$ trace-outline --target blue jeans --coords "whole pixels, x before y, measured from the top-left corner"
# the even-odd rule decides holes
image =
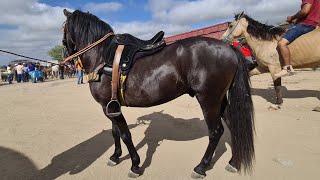
[[[289,43],[293,42],[296,39],[302,35],[307,33],[315,29],[315,27],[307,25],[301,24],[297,24],[294,26],[286,32],[283,36],[283,38],[289,41]]]
[[[10,85],[12,83],[13,79],[13,74],[8,74],[7,79]]]
[[[83,83],[83,71],[81,70],[77,70],[78,82],[78,84]]]
[[[22,79],[22,74],[17,74],[17,82],[20,83]]]

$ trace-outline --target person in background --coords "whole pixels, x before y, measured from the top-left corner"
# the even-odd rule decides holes
[[[23,65],[22,67],[21,63],[17,63],[19,64],[16,66],[17,80],[18,83],[21,83],[22,79],[23,71]]]
[[[7,70],[8,74],[7,79],[10,85],[11,83],[12,85],[13,77],[13,68],[11,64],[10,63],[7,67]]]
[[[35,70],[35,64],[33,63],[28,66],[29,72],[31,72]]]
[[[62,63],[59,63],[60,79],[64,79],[64,72],[65,66],[64,68],[65,64],[61,62]]]
[[[75,64],[76,66],[78,80],[78,84],[83,84],[83,66],[81,61],[79,57],[77,58],[79,59],[77,59]]]
[[[28,64],[23,63],[23,80],[24,82],[28,82],[29,80],[29,69],[27,65]]]

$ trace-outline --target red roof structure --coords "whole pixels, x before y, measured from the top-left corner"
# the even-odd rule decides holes
[[[179,40],[191,37],[198,36],[202,36],[219,39],[222,37],[223,33],[227,30],[229,23],[227,22],[223,23],[222,23],[207,27],[199,29],[184,33],[180,34],[165,38],[166,43],[169,44],[170,44]]]

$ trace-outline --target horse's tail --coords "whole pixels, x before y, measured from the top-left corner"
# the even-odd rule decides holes
[[[232,84],[229,90],[229,94],[228,117],[230,121],[230,128],[232,144],[233,158],[233,165],[237,170],[247,172],[251,172],[255,156],[254,153],[254,112],[251,94],[250,78],[249,77],[247,67],[245,63],[245,59],[242,53],[235,47],[231,46],[234,50],[238,58],[238,68]]]

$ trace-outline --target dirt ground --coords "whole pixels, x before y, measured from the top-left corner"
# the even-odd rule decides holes
[[[6,85],[5,83],[0,83],[0,179],[128,179],[127,174],[131,165],[126,148],[123,144],[123,154],[120,164],[114,167],[107,166],[107,162],[114,150],[111,132],[111,123],[104,115],[99,104],[95,102],[91,95],[87,84],[81,85],[76,85],[76,79],[68,79],[34,84],[30,83]],[[229,131],[226,130],[218,146],[211,169],[207,171],[207,179],[227,180],[231,179],[240,180],[246,179],[257,180],[319,180],[320,146],[320,113],[311,110],[320,104],[320,71],[305,71],[293,76],[283,78],[283,87],[284,103],[280,110],[267,110],[274,98],[270,74],[259,75],[252,78],[256,123],[256,135],[255,139],[256,159],[252,175],[231,174],[224,169],[231,157]],[[138,148],[138,152],[141,158],[141,164],[145,169],[144,174],[138,178],[142,180],[169,179],[191,179],[190,175],[193,169],[200,161],[208,143],[206,128],[200,108],[195,98],[186,95],[163,105],[147,108],[123,108],[124,114],[131,129],[134,143]],[[137,120],[146,122],[143,124],[136,125]]]

